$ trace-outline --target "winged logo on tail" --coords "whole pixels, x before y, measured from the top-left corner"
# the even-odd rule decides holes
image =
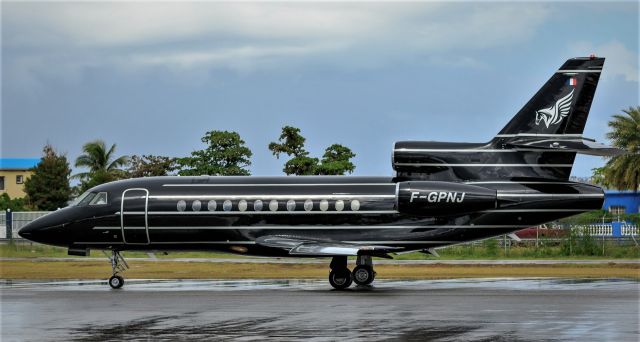
[[[542,109],[536,111],[536,125],[539,125],[541,121],[543,122],[548,129],[552,125],[560,123],[569,113],[574,92],[573,88],[570,93],[560,99],[552,106],[548,108]]]

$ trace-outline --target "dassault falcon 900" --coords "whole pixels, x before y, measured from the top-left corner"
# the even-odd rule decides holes
[[[120,252],[133,250],[161,251],[190,250],[220,251],[257,256],[292,257],[331,257],[329,282],[336,289],[346,289],[354,282],[359,285],[371,284],[375,276],[371,257],[391,258],[391,254],[415,251],[436,254],[436,248],[514,232],[518,230],[602,207],[603,191],[599,187],[568,181],[576,154],[613,155],[624,152],[581,137],[605,59],[593,57],[568,59],[496,136],[487,143],[453,143],[422,141],[404,141],[395,143],[392,162],[396,177],[315,176],[257,177],[179,177],[175,176],[128,179],[96,186],[80,196],[70,205],[31,222],[18,233],[23,237],[37,242],[66,247],[69,254],[85,256],[93,249],[110,251],[113,274],[109,281],[110,287],[119,288],[125,283],[120,274],[128,267]],[[347,260],[349,256],[356,256],[356,267],[349,271]]]

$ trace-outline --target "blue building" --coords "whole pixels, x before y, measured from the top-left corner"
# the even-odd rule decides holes
[[[628,190],[605,190],[605,199],[603,208],[612,214],[637,214],[640,210],[640,192]]]

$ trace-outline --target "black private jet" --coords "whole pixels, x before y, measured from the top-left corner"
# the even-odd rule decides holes
[[[281,257],[331,257],[329,282],[336,289],[346,289],[354,282],[359,285],[369,284],[376,278],[371,257],[391,258],[391,254],[418,251],[437,255],[436,248],[505,234],[602,207],[604,195],[600,187],[568,181],[576,154],[615,155],[624,151],[596,143],[582,134],[605,60],[593,57],[568,59],[496,136],[487,143],[453,143],[422,141],[402,141],[395,144],[392,162],[396,177],[315,176],[247,177],[206,176],[186,177],[171,176],[130,179],[99,185],[85,192],[70,205],[35,220],[19,231],[20,236],[33,241],[68,248],[69,254],[85,256],[93,249],[110,251],[113,274],[109,281],[110,287],[121,288],[125,282],[119,274],[128,267],[120,252],[125,251],[220,251],[247,255]],[[349,271],[348,256],[356,256],[356,267]]]

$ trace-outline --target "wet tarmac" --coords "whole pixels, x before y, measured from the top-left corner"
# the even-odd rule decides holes
[[[375,287],[358,287],[345,291],[333,291],[325,281],[274,281],[252,280],[230,281],[194,280],[185,281],[129,280],[122,290],[111,290],[104,281],[1,281],[1,341],[86,340],[140,341],[177,340],[287,341],[292,340],[331,341],[338,340],[365,341],[639,341],[639,282],[628,280],[513,279],[509,278],[424,281],[376,281]]]

